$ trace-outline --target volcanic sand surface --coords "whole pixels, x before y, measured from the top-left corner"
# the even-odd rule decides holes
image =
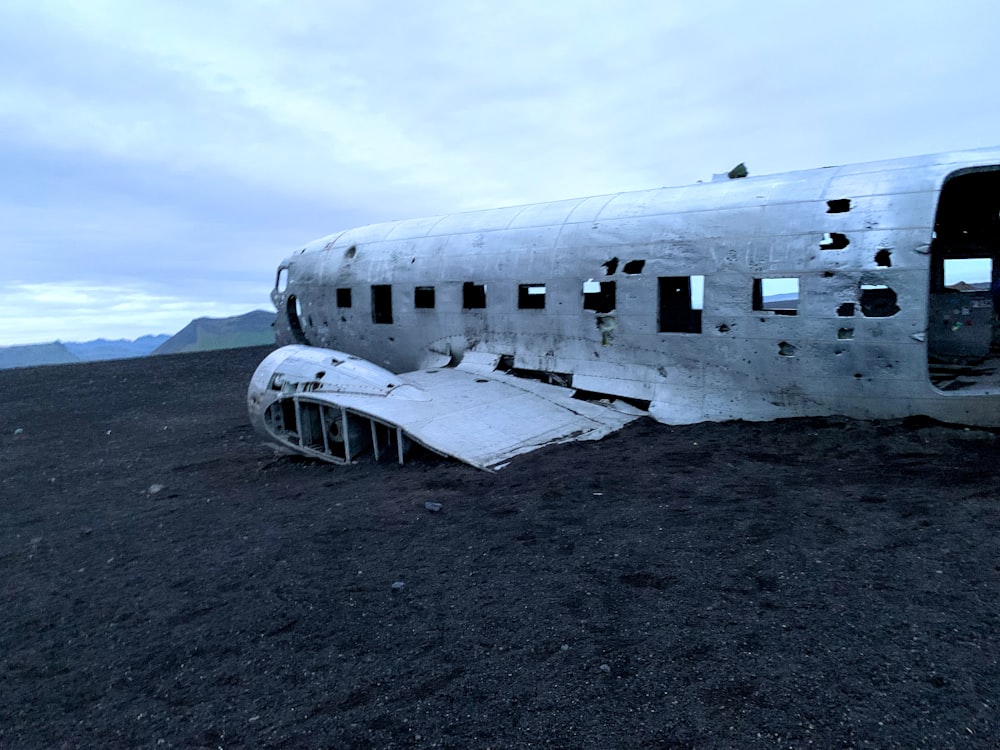
[[[997,435],[915,419],[878,423],[820,418],[668,427],[645,420],[599,442],[557,446],[519,458],[494,475],[424,454],[407,462],[340,467],[278,455],[250,432],[245,407],[245,385],[267,348],[0,371],[0,748],[307,748],[762,748],[766,747],[993,748],[1000,742],[1000,527]]]

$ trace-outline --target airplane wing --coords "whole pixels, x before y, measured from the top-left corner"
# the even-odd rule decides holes
[[[275,351],[260,364],[250,383],[247,400],[254,429],[276,444],[314,458],[347,464],[368,453],[377,458],[392,454],[401,464],[409,441],[482,469],[499,469],[515,456],[553,443],[599,439],[646,413],[621,402],[589,402],[574,397],[575,390],[497,372],[498,355],[468,352],[457,367],[432,368],[397,375],[368,361],[338,351],[300,346],[286,346]]]

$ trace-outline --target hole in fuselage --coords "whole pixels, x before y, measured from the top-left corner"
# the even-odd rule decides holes
[[[623,267],[623,272],[627,275],[634,275],[641,274],[644,268],[645,260],[641,259],[631,260],[625,263]]]
[[[845,234],[836,232],[833,232],[825,234],[819,246],[823,250],[840,250],[844,249],[851,243]]]

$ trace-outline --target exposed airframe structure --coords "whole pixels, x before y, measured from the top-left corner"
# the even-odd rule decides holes
[[[517,454],[554,442],[601,437],[644,412],[665,423],[832,415],[879,419],[921,414],[945,421],[994,426],[1000,424],[1000,342],[989,290],[1000,274],[1000,147],[489,210],[372,225],[318,239],[280,264],[274,290],[279,348],[259,366],[247,394],[252,422],[268,439],[296,451],[339,463],[388,454],[401,461],[409,440],[482,468],[496,468]]]

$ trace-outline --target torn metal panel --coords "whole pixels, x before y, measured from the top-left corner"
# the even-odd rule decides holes
[[[247,397],[253,426],[263,435],[287,448],[331,462],[348,463],[365,454],[380,455],[395,448],[400,457],[410,439],[433,451],[484,469],[498,468],[513,457],[549,444],[598,439],[628,423],[644,412],[576,399],[572,389],[495,372],[499,356],[470,353],[459,367],[416,371],[398,375],[342,352],[302,346],[287,346],[271,354],[254,374]]]

